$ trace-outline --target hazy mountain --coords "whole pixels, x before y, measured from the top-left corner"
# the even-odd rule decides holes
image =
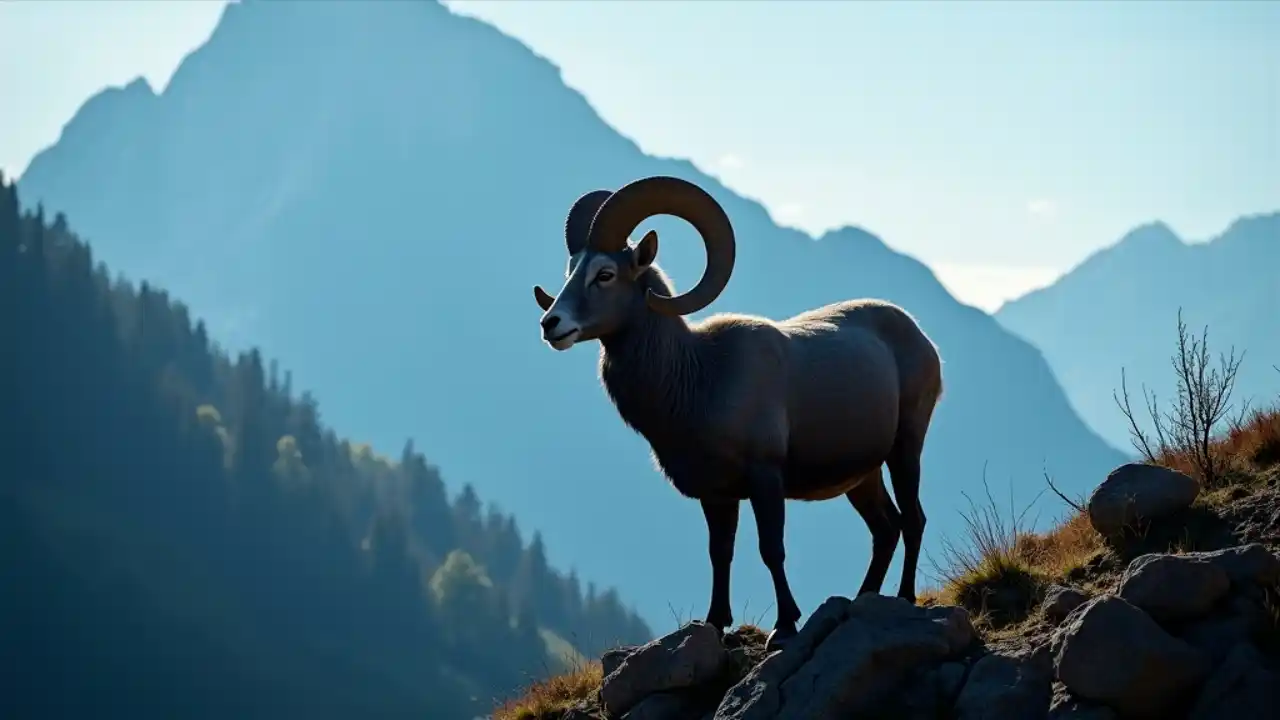
[[[1189,330],[1198,335],[1207,326],[1211,351],[1246,351],[1236,384],[1240,399],[1273,397],[1280,383],[1280,330],[1280,212],[1242,217],[1209,242],[1186,243],[1162,222],[1143,225],[1129,232],[1118,243],[1094,254],[1050,286],[1007,303],[995,313],[999,323],[1040,347],[1080,415],[1115,446],[1130,449],[1128,424],[1111,395],[1120,389],[1122,367],[1128,379],[1131,395],[1141,392],[1143,382],[1163,399],[1175,398],[1175,383],[1170,360],[1176,348],[1177,311],[1181,308]]]
[[[327,418],[382,448],[397,448],[409,431],[425,454],[544,533],[551,558],[601,583],[617,585],[651,622],[704,611],[710,587],[704,528],[698,504],[682,499],[654,472],[645,444],[622,425],[598,386],[594,345],[559,355],[540,343],[532,283],[558,287],[564,266],[563,217],[579,194],[651,174],[675,175],[698,182],[722,202],[739,231],[739,261],[729,288],[711,308],[784,316],[837,299],[872,295],[898,301],[916,315],[943,350],[946,390],[926,452],[923,486],[928,548],[956,524],[961,491],[980,492],[983,467],[1002,498],[1012,481],[1021,502],[1041,490],[1045,465],[1068,487],[1084,489],[1122,459],[1074,414],[1040,353],[980,311],[954,301],[925,266],[858,228],[844,228],[817,240],[775,224],[761,205],[735,194],[685,161],[648,156],[603,121],[580,94],[565,86],[555,66],[489,25],[453,14],[437,3],[249,3],[230,4],[210,40],[186,59],[160,96],[142,81],[92,97],[19,181],[25,199],[68,212],[105,259],[131,276],[150,278],[184,297],[220,338],[260,345],[294,369],[295,382],[324,396]],[[828,594],[854,591],[869,558],[868,532],[846,503],[835,502],[789,509],[789,566],[806,612]],[[768,610],[773,594],[757,554],[754,524],[744,512],[733,599],[740,618]],[[691,229],[669,217],[651,224],[663,234],[660,262],[684,288],[701,274],[704,253]]]

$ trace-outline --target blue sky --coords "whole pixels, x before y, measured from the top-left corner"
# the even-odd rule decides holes
[[[857,224],[882,236],[892,246],[926,261],[959,298],[984,308],[1047,281],[1138,223],[1162,218],[1188,239],[1207,238],[1241,214],[1280,209],[1280,27],[1280,3],[1257,2],[762,2],[628,2],[452,0],[454,10],[489,21],[562,67],[566,81],[586,95],[604,118],[651,153],[689,158],[733,188],[764,203],[779,221],[815,233],[844,224]],[[18,98],[20,111],[0,114],[0,169],[18,175],[36,151],[51,143],[82,100],[103,86],[145,75],[161,89],[184,54],[208,37],[221,9],[221,1],[62,2],[0,2],[0,98]]]

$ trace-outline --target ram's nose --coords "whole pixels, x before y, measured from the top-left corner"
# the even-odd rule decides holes
[[[561,317],[557,315],[549,315],[544,317],[539,321],[544,335],[550,335],[561,322]]]

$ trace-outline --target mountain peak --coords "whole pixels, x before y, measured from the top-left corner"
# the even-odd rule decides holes
[[[156,91],[145,77],[140,76],[122,86],[108,86],[86,100],[63,128],[64,133],[77,127],[97,125],[118,112],[133,112],[139,103],[146,103],[158,97]]]
[[[1152,221],[1130,229],[1113,248],[1133,248],[1143,252],[1151,252],[1185,245],[1184,241],[1163,221]]]
[[[1242,216],[1233,221],[1223,233],[1214,240],[1247,243],[1251,245],[1255,243],[1275,243],[1276,239],[1280,237],[1280,210],[1264,213],[1258,213]]]
[[[819,242],[830,243],[832,247],[848,248],[860,252],[889,250],[887,244],[877,235],[861,227],[852,225],[845,225],[826,232],[818,238]]]

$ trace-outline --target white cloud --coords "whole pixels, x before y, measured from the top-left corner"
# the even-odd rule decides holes
[[[795,220],[801,217],[805,214],[805,208],[802,204],[794,202],[787,202],[779,204],[774,210],[772,214],[779,220]]]
[[[716,162],[717,167],[723,170],[737,170],[746,167],[746,160],[738,154],[732,153],[726,153],[718,158]]]
[[[989,313],[994,312],[1004,302],[1018,297],[1030,291],[1049,285],[1063,273],[1060,269],[1044,266],[1015,266],[936,263],[931,265],[936,276],[949,292],[961,302],[971,305]]]
[[[1057,215],[1058,207],[1056,203],[1049,199],[1041,198],[1030,200],[1026,206],[1026,210],[1029,215],[1039,218],[1048,219],[1055,217]]]

